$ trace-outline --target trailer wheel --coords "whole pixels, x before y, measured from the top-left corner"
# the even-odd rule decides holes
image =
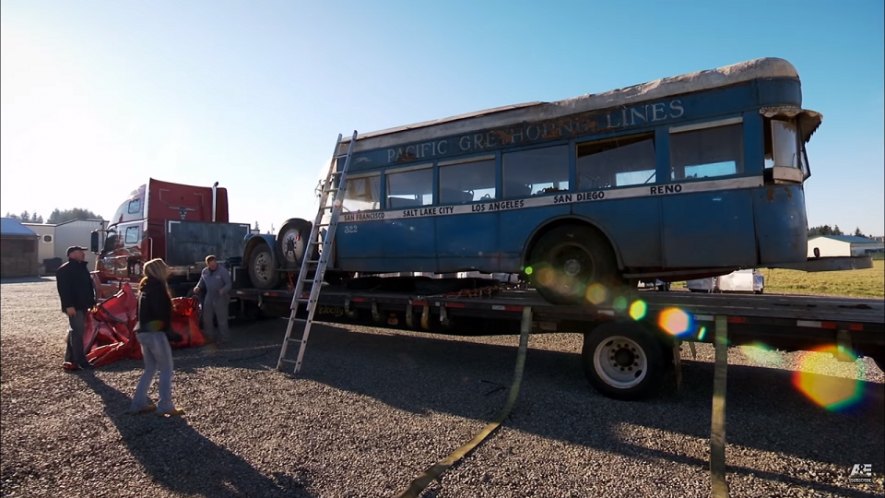
[[[278,233],[277,242],[279,252],[283,257],[283,265],[288,269],[293,269],[300,268],[304,253],[311,232],[312,224],[306,220],[294,218],[286,221]]]
[[[531,250],[529,261],[531,283],[548,302],[559,304],[579,304],[584,302],[587,289],[592,283],[599,283],[610,290],[624,285],[624,281],[619,275],[614,254],[606,240],[590,227],[577,225],[564,225],[556,228],[545,234]]]
[[[656,392],[669,367],[662,342],[641,326],[631,322],[610,322],[601,325],[585,335],[582,356],[584,371],[589,382],[596,390],[609,397],[625,400],[635,400],[644,398]]]
[[[260,289],[272,289],[276,287],[279,281],[279,274],[274,266],[274,259],[270,247],[264,244],[255,247],[249,256],[248,265],[248,273],[253,286]]]

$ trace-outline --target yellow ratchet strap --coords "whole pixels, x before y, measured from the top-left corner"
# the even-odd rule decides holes
[[[447,457],[428,468],[422,475],[415,479],[407,489],[397,496],[401,498],[417,498],[424,489],[434,480],[438,480],[444,472],[471,452],[489,436],[497,430],[510,413],[518,397],[523,374],[529,334],[531,330],[532,318],[531,307],[523,307],[519,345],[514,375],[514,379],[510,387],[508,398],[501,412],[495,420],[484,427],[475,437],[452,453]]]

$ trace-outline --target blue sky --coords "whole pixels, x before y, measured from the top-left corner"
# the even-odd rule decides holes
[[[150,178],[210,186],[215,180],[229,189],[232,221],[258,223],[264,232],[291,217],[312,218],[316,211],[315,184],[328,163],[337,133],[365,132],[519,102],[557,100],[766,56],[782,57],[794,63],[803,81],[804,107],[822,112],[825,120],[808,145],[812,174],[805,187],[810,226],[827,224],[875,235],[885,234],[883,191],[885,104],[882,0],[696,2],[490,1],[156,1],[152,2],[1,0],[2,43],[0,213],[36,212],[47,218],[53,209],[87,208],[108,219],[129,192]]]

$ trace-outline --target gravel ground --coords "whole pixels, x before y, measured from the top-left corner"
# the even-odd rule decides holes
[[[452,337],[350,326],[316,326],[302,375],[296,379],[273,370],[286,321],[270,320],[233,326],[234,341],[220,349],[206,348],[175,350],[175,402],[188,413],[177,419],[125,413],[142,368],[140,362],[124,361],[87,373],[70,374],[61,370],[66,321],[60,312],[53,280],[2,283],[0,382],[2,386],[2,496],[303,497],[393,497],[422,472],[467,441],[497,416],[505,401],[514,366],[517,337]],[[588,388],[579,362],[580,336],[572,334],[532,335],[519,402],[503,428],[426,490],[424,497],[479,497],[710,496],[709,441],[713,348],[700,344],[696,360],[685,351],[683,389],[668,388],[649,402],[620,402],[603,397]],[[882,496],[885,437],[883,375],[869,359],[847,364],[813,353],[819,380],[857,379],[862,401],[853,409],[837,413],[821,409],[792,387],[793,370],[809,353],[775,354],[753,360],[738,348],[729,353],[727,413],[727,466],[731,496]],[[872,464],[873,484],[848,482],[853,464]]]

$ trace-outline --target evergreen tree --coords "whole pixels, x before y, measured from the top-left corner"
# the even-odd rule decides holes
[[[73,220],[96,219],[102,218],[89,210],[81,208],[75,208],[63,211],[56,208],[49,217],[48,223],[53,224],[58,224]]]

